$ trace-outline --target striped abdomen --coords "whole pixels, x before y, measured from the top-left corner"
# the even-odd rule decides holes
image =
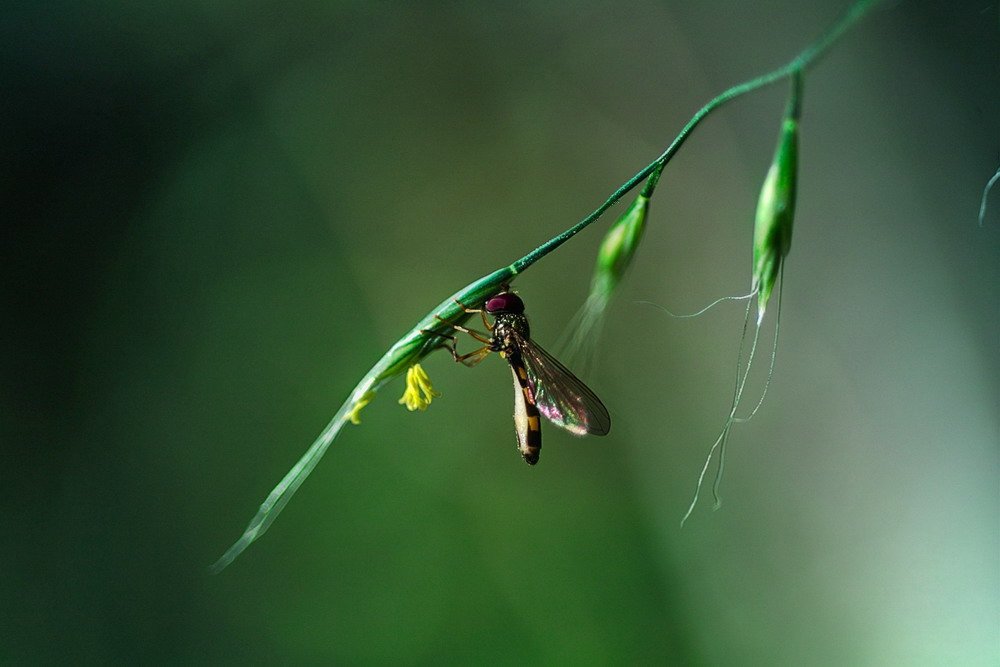
[[[504,355],[511,366],[514,382],[514,419],[519,451],[526,462],[530,465],[536,464],[540,456],[541,442],[540,416],[524,365],[518,352],[509,349]]]

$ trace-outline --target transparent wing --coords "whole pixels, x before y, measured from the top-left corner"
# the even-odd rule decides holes
[[[517,336],[518,344],[538,409],[551,422],[577,435],[591,434],[604,435],[609,432],[611,423],[610,415],[601,401],[584,383],[541,347],[528,338]]]

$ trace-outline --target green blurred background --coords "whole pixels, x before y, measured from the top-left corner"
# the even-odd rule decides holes
[[[145,3],[112,1],[8,4],[0,21],[4,284],[2,401],[3,546],[0,557],[0,664],[345,664],[996,665],[1000,660],[999,191],[983,228],[976,224],[981,189],[1000,161],[1000,47],[996,2],[901,2],[880,10],[851,32],[806,78],[798,220],[785,277],[781,343],[768,400],[755,420],[733,432],[720,512],[705,504],[679,529],[704,457],[728,409],[743,308],[726,304],[695,320],[671,320],[642,299],[685,313],[749,286],[752,209],[776,139],[786,88],[781,85],[732,104],[708,120],[669,166],[654,199],[647,239],[609,323],[600,363],[586,378],[608,405],[616,425],[608,438],[577,439],[547,427],[541,465],[528,469],[514,450],[510,375],[498,357],[468,371],[438,353],[424,363],[443,396],[424,414],[396,405],[402,384],[389,385],[342,436],[269,533],[218,577],[205,574],[377,357],[431,307],[467,282],[516,258],[581,218],[662,150],[699,106],[726,87],[784,62],[826,28],[848,3],[802,0],[608,3],[200,2]],[[586,291],[592,259],[605,225],[597,225],[518,279],[539,342],[552,348]]]

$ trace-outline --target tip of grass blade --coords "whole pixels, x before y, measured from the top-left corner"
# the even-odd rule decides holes
[[[217,574],[226,568],[254,542],[262,536],[281,512],[298,489],[316,466],[347,421],[345,418],[355,401],[354,397],[362,394],[373,385],[373,381],[365,378],[342,406],[305,453],[269,494],[247,526],[240,538],[214,563],[208,568],[209,574]]]
[[[979,226],[983,226],[986,213],[988,196],[990,191],[992,188],[1000,178],[1000,169],[999,167],[995,174],[990,178],[985,187],[982,196],[978,220],[979,220]]]

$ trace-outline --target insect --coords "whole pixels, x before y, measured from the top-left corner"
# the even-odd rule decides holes
[[[510,364],[514,386],[514,419],[519,452],[529,465],[537,464],[541,447],[540,413],[556,425],[576,435],[606,435],[610,429],[610,415],[600,399],[571,372],[530,338],[530,329],[523,301],[506,286],[501,286],[501,291],[486,301],[482,309],[469,308],[460,303],[467,313],[480,313],[490,336],[459,325],[449,325],[483,343],[484,347],[464,355],[458,354],[456,337],[451,336],[451,351],[455,360],[471,367],[477,364],[491,352],[498,352]],[[495,319],[492,326],[487,319],[487,313]]]

